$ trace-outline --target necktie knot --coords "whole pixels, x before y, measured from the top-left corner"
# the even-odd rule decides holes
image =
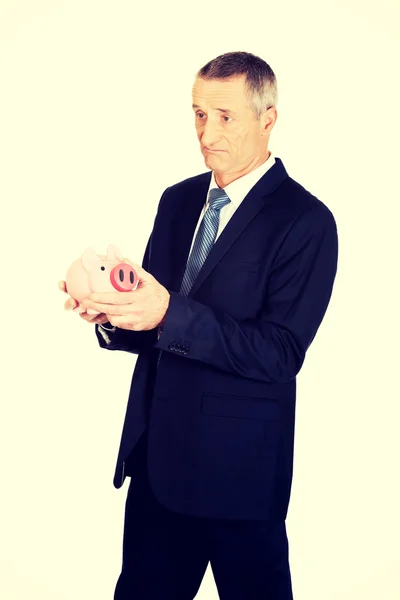
[[[224,206],[230,202],[229,198],[224,189],[216,188],[212,188],[209,193],[209,199],[208,204],[210,209],[211,208],[218,211],[222,209]]]

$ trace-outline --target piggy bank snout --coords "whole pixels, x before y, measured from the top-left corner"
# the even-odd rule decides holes
[[[110,273],[110,277],[111,283],[117,291],[131,291],[136,288],[138,282],[138,278],[136,273],[134,269],[128,264],[124,263],[120,263],[113,268]]]

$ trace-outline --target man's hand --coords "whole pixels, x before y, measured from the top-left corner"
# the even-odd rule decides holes
[[[91,323],[98,324],[103,324],[108,322],[107,315],[103,314],[93,315],[82,312],[84,313],[79,313],[81,318],[86,321]],[[64,306],[65,310],[72,311],[79,303],[74,299],[70,297],[65,303]],[[59,287],[62,292],[68,293],[67,291],[66,282],[62,280],[59,283]]]
[[[137,331],[150,330],[160,325],[163,320],[168,309],[170,297],[168,290],[164,287],[149,273],[139,265],[135,264],[124,258],[124,260],[134,268],[139,278],[139,285],[137,289],[131,292],[92,293],[89,300],[83,301],[82,305],[86,308],[90,308],[107,315],[107,319],[112,325],[122,329]]]

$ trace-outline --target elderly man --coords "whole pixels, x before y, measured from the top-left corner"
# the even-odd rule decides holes
[[[246,52],[234,52],[217,57],[202,68],[195,78],[192,94],[196,131],[208,171],[168,187],[163,193],[141,267],[137,264],[140,286],[135,292],[94,294],[84,304],[101,315],[80,315],[94,325],[101,348],[138,353],[115,473],[114,486],[121,487],[127,475],[131,478],[126,504],[122,571],[115,590],[115,600],[192,600],[196,595],[209,561],[221,600],[288,600],[293,599],[285,524],[292,481],[296,390],[296,377],[328,307],[336,274],[338,251],[336,223],[331,212],[322,202],[289,176],[281,160],[268,150],[269,138],[277,118],[277,85],[273,70],[260,58]],[[74,299],[67,300],[66,308],[74,307]]]

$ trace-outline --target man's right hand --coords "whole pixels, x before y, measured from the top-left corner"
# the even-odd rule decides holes
[[[108,318],[106,314],[102,313],[96,315],[88,314],[85,312],[81,313],[78,313],[82,319],[88,322],[95,324],[104,324],[108,322]],[[74,299],[70,297],[65,303],[64,306],[65,310],[72,311],[79,303]],[[66,285],[66,281],[60,281],[59,286],[60,290],[68,294]]]

